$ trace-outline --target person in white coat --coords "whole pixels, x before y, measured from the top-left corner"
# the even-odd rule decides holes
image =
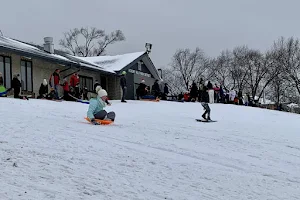
[[[230,103],[233,103],[236,96],[236,92],[232,87],[232,89],[229,93],[229,99]]]
[[[208,81],[207,85],[209,97],[209,103],[212,104],[214,103],[214,95],[215,91],[214,91],[212,83],[209,81]]]

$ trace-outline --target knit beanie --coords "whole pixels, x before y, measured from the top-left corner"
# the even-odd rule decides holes
[[[103,88],[99,85],[98,85],[95,90],[96,94],[97,93]]]
[[[107,96],[107,94],[106,90],[102,89],[101,88],[98,92],[98,96],[100,97]]]

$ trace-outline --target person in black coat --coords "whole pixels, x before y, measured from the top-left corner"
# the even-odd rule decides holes
[[[21,89],[21,83],[19,79],[18,80],[19,74],[18,74],[13,76],[15,77],[13,78],[11,83],[11,87],[14,91],[14,98],[20,98],[20,94],[19,96]]]
[[[127,81],[125,75],[126,75],[126,71],[123,71],[122,74],[120,81],[120,85],[122,89],[122,98],[121,102],[122,102],[126,103],[125,96],[126,96],[127,88]]]
[[[137,101],[138,100],[142,97],[146,95],[147,93],[147,89],[146,89],[147,87],[144,80],[143,79],[136,90],[137,97]]]
[[[158,79],[157,81],[156,79],[152,87],[152,92],[155,97],[156,98],[160,96],[160,88],[158,83]]]
[[[41,99],[46,98],[46,97],[48,93],[48,84],[46,78],[45,80],[44,78],[43,83],[41,83],[41,85],[39,89],[39,96],[36,98]]]
[[[0,73],[0,85],[4,85],[4,82],[1,71]]]
[[[193,102],[195,102],[198,95],[198,90],[197,86],[195,82],[193,82],[192,85],[190,92],[191,100]]]
[[[202,97],[203,101],[201,101],[201,105],[202,105],[205,111],[202,116],[202,118],[206,120],[206,121],[210,121],[211,120],[210,115],[211,110],[208,103],[209,103],[209,95],[207,91],[208,89],[205,85],[204,88],[203,99]],[[207,114],[207,118],[206,116]]]

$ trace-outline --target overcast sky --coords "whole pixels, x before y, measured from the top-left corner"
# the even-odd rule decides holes
[[[300,36],[300,0],[294,0],[25,0],[1,0],[0,23],[0,28],[5,36],[39,44],[43,44],[43,37],[48,36],[54,37],[55,48],[59,47],[58,42],[62,37],[63,33],[73,28],[92,26],[103,29],[109,32],[120,28],[126,36],[126,41],[114,45],[109,48],[107,53],[112,55],[140,51],[144,51],[145,42],[153,43],[151,57],[157,68],[168,66],[174,53],[178,48],[189,48],[193,49],[198,46],[204,50],[208,56],[216,56],[224,49],[231,49],[236,46],[244,44],[254,48],[265,50],[280,36]]]

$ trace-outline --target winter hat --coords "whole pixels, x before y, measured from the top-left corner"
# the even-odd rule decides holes
[[[95,90],[97,94],[99,91],[100,90],[103,88],[99,85],[98,85]]]
[[[107,94],[106,90],[102,89],[101,88],[98,92],[98,96],[100,97],[107,96]]]
[[[123,70],[122,75],[126,75],[126,71],[124,71]]]
[[[43,81],[43,85],[46,86],[47,84],[47,80],[45,78]]]
[[[145,81],[146,80],[142,79],[141,83],[145,83]]]

